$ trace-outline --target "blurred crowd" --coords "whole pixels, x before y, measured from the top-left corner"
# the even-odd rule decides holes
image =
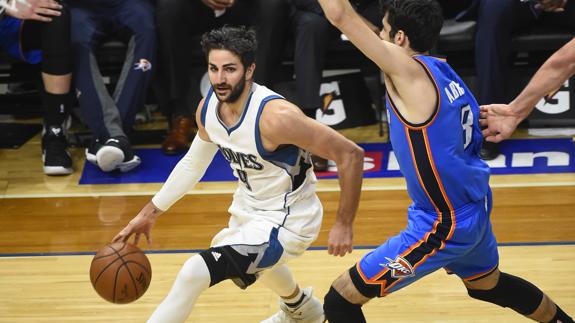
[[[169,128],[162,144],[164,154],[179,154],[187,150],[195,131],[195,110],[201,97],[200,86],[205,70],[205,58],[201,56],[199,37],[211,29],[228,24],[254,26],[258,36],[257,66],[254,81],[273,89],[278,80],[277,72],[286,55],[286,43],[293,42],[293,67],[296,92],[295,103],[312,119],[324,103],[319,95],[327,50],[331,42],[340,40],[340,32],[328,22],[316,0],[98,0],[0,0],[2,11],[0,19],[0,49],[31,64],[41,63],[43,85],[42,100],[45,113],[42,142],[44,172],[49,175],[65,175],[73,172],[72,160],[68,152],[67,124],[72,106],[78,103],[83,121],[92,132],[92,140],[85,152],[87,160],[106,172],[115,171],[127,172],[137,167],[141,161],[132,148],[129,138],[138,112],[142,110],[150,90],[169,121]],[[575,0],[439,0],[447,18],[477,21],[475,56],[477,79],[477,98],[480,104],[504,103],[509,76],[508,60],[512,35],[536,23],[558,26],[575,30]],[[96,52],[100,46],[111,38],[125,42],[127,49],[123,67],[113,92],[107,88],[98,63]],[[349,0],[373,32],[379,34],[382,22],[378,0]],[[482,152],[484,159],[496,158],[497,144],[487,143]],[[328,163],[317,156],[313,161],[316,169],[324,171]]]

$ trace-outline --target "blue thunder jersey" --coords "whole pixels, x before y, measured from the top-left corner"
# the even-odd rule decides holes
[[[482,135],[478,124],[479,107],[474,97],[461,79],[445,61],[430,56],[415,56],[414,59],[423,66],[435,85],[437,92],[437,105],[431,117],[424,124],[412,124],[405,120],[395,107],[391,97],[387,94],[387,105],[390,128],[390,138],[396,158],[407,183],[407,190],[416,207],[435,212],[446,212],[453,213],[453,210],[484,198],[489,190],[489,167],[479,156],[482,140]]]
[[[238,188],[235,193],[232,209],[237,206],[245,210],[246,206],[254,210],[267,211],[266,215],[272,222],[282,225],[289,211],[289,207],[298,201],[315,195],[315,185],[317,181],[311,165],[311,154],[293,145],[281,146],[273,152],[268,152],[263,147],[259,125],[260,116],[267,102],[284,98],[264,86],[253,83],[249,96],[239,121],[231,127],[226,126],[219,116],[220,102],[210,87],[201,112],[201,120],[211,141],[219,147],[221,153],[228,162],[239,182]]]
[[[4,48],[7,52],[15,58],[20,59],[31,64],[36,64],[40,62],[42,57],[41,55],[41,51],[36,49],[24,52],[22,48],[22,31],[25,21],[9,16],[6,16],[0,20],[0,47]]]

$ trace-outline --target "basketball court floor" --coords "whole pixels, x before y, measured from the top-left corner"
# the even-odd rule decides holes
[[[153,269],[151,285],[147,293],[134,303],[122,305],[108,303],[99,297],[90,285],[89,266],[94,252],[109,241],[129,221],[160,187],[162,183],[135,183],[97,184],[79,184],[83,175],[84,159],[82,149],[73,149],[76,172],[68,177],[46,177],[41,170],[40,137],[36,136],[19,150],[0,149],[0,318],[0,322],[144,322],[166,294],[183,262],[194,253],[207,247],[213,235],[227,224],[227,209],[236,183],[227,181],[202,182],[158,220],[153,232],[153,245],[139,244],[147,252]],[[567,169],[558,172],[500,172],[491,179],[494,196],[493,226],[500,245],[501,269],[530,280],[544,290],[569,314],[575,315],[575,171]],[[342,258],[330,257],[325,249],[328,232],[333,222],[339,194],[337,180],[328,177],[320,180],[319,193],[325,209],[324,223],[319,238],[305,255],[289,264],[301,286],[312,286],[320,299],[326,293],[332,280],[358,260],[367,252],[401,230],[406,222],[406,211],[409,201],[402,177],[374,177],[365,179],[360,207],[355,226],[355,248],[353,253]],[[472,300],[459,280],[443,271],[439,271],[384,299],[375,299],[363,308],[369,322],[525,322],[529,321],[510,310]],[[278,310],[277,297],[258,283],[243,291],[228,281],[210,289],[200,297],[187,322],[258,322]],[[365,143],[386,141],[377,135],[377,126],[345,130],[345,135],[357,142]],[[569,155],[568,166],[573,165],[575,156]]]

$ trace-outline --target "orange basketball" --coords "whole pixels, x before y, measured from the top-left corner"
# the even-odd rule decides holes
[[[137,246],[127,243],[119,242],[106,245],[98,250],[91,263],[90,270],[90,278],[92,285],[98,294],[107,301],[118,304],[124,304],[132,302],[138,299],[145,293],[149,286],[152,274],[150,262],[147,257]]]

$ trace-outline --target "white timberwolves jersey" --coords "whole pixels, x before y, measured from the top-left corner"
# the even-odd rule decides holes
[[[225,158],[229,163],[239,184],[234,197],[234,204],[241,204],[255,210],[262,211],[278,211],[283,214],[282,218],[287,214],[283,213],[295,202],[315,195],[315,184],[317,180],[313,172],[309,153],[293,145],[280,146],[275,152],[268,152],[263,148],[259,126],[259,121],[263,108],[268,101],[284,98],[264,86],[253,83],[252,88],[242,114],[237,124],[227,127],[219,117],[219,101],[211,88],[208,93],[201,112],[202,122],[211,141],[217,145]],[[280,221],[279,215],[275,222]]]

